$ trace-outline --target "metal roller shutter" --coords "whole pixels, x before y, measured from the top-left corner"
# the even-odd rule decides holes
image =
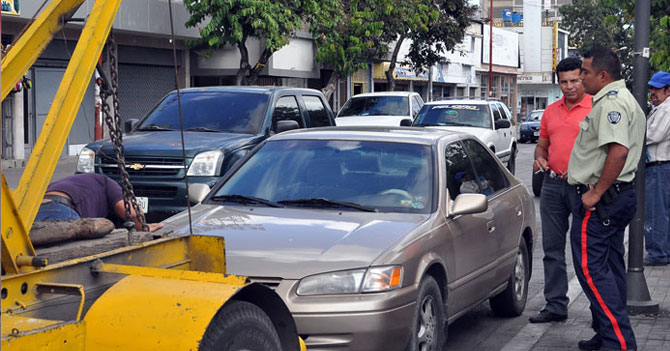
[[[126,64],[119,64],[119,87],[120,113],[123,121],[130,118],[135,118],[139,119],[145,116],[159,101],[163,97],[169,92],[175,89],[174,72],[174,68],[170,66],[161,66]]]

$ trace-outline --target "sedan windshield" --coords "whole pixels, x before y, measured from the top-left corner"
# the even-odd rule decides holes
[[[432,205],[432,191],[431,150],[429,146],[416,144],[366,141],[290,140],[280,140],[267,143],[233,174],[211,198],[213,203],[225,203],[234,195],[233,199],[246,198],[255,200],[245,202],[252,204],[262,201],[287,207],[306,208],[335,209],[342,211],[430,213]],[[241,201],[234,201],[238,206]]]
[[[222,132],[254,134],[260,130],[269,97],[265,94],[232,92],[214,92],[208,93],[198,92],[197,94],[191,93],[181,93],[181,104],[183,127],[184,131],[215,132]],[[170,94],[139,124],[136,130],[147,131],[180,130],[177,94]]]
[[[490,111],[488,105],[476,105],[447,104],[443,105],[425,105],[420,111],[413,125],[416,126],[461,126],[486,128],[490,129],[492,124]]]
[[[338,117],[363,116],[380,116],[384,115],[397,116],[409,116],[409,106],[408,97],[398,96],[368,96],[366,97],[354,97],[347,101],[338,115]]]
[[[532,111],[529,116],[526,120],[526,121],[530,122],[532,121],[537,122],[541,121],[542,116],[544,111]]]

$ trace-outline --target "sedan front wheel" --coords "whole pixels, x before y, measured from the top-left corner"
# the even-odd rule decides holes
[[[438,284],[432,276],[427,276],[422,279],[419,287],[416,307],[413,320],[409,342],[405,351],[437,351],[441,350],[446,340],[445,327],[444,310],[441,292]]]

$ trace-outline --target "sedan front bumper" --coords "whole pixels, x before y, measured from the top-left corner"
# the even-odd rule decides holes
[[[286,303],[294,318],[299,333],[306,343],[309,351],[344,350],[370,351],[387,350],[404,350],[410,335],[410,327],[413,322],[418,285],[413,285],[389,292],[381,293],[316,296],[299,296],[295,293],[299,281],[285,281],[280,284],[276,291]]]

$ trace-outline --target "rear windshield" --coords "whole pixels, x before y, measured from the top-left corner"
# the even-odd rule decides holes
[[[267,94],[231,92],[199,92],[195,93],[181,93],[181,107],[184,130],[256,134],[261,128],[269,98]],[[135,130],[180,130],[177,95],[174,93],[167,96],[139,125]]]
[[[369,96],[367,97],[354,97],[347,101],[338,115],[338,117],[361,116],[380,116],[384,115],[401,116],[409,116],[409,106],[408,97],[398,96]]]
[[[461,126],[474,127],[491,128],[492,124],[490,111],[488,105],[481,105],[471,104],[467,105],[461,104],[446,104],[444,105],[425,105],[420,111],[414,123],[415,126]]]

